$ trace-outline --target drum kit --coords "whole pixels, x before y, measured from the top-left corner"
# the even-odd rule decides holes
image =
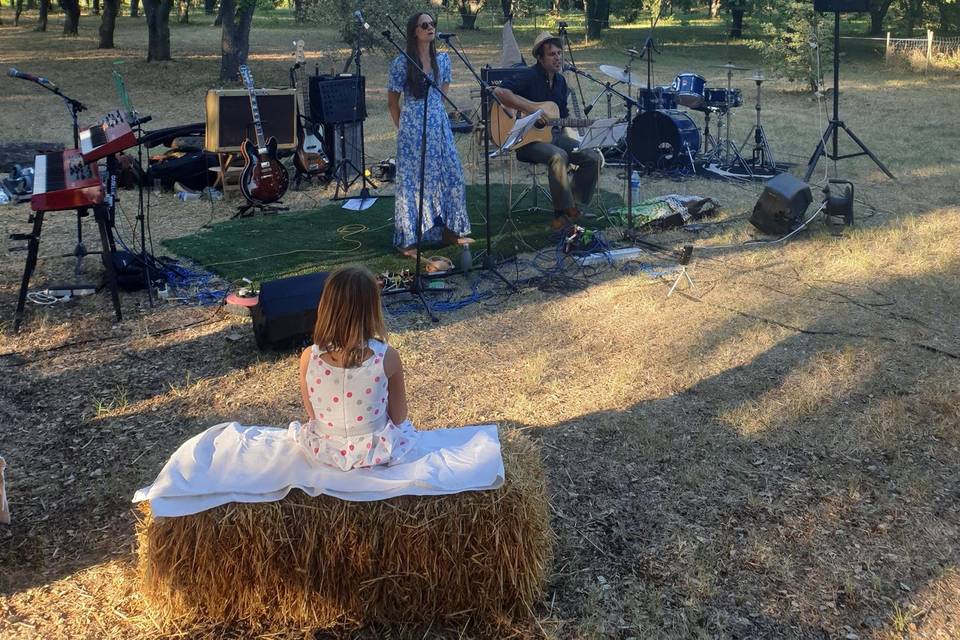
[[[630,69],[634,60],[639,54],[631,48],[625,52],[630,58],[623,68],[605,64],[599,66],[600,73],[616,81],[594,99],[594,104],[606,93],[608,114],[612,111],[610,87],[625,84],[627,95],[635,96],[640,113],[632,118],[618,147],[603,150],[608,162],[615,162],[617,154],[630,153],[635,161],[650,169],[692,171],[696,173],[698,167],[726,177],[749,178],[766,178],[776,174],[777,169],[761,119],[761,85],[765,79],[759,70],[748,78],[757,84],[756,121],[743,144],[738,146],[730,137],[730,124],[734,109],[744,106],[742,89],[732,87],[734,71],[750,71],[730,63],[715,66],[726,71],[726,86],[710,87],[703,76],[692,72],[679,73],[671,85],[639,87],[638,74]],[[689,112],[701,112],[704,118],[703,133]]]

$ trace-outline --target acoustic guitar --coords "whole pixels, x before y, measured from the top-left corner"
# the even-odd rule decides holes
[[[304,53],[304,40],[295,41],[296,73],[296,82],[299,113],[298,124],[298,146],[294,156],[294,164],[301,174],[309,176],[314,176],[325,172],[330,165],[319,137],[317,124],[310,120],[311,112],[309,97],[309,90]]]
[[[265,141],[252,75],[246,65],[240,65],[239,70],[249,95],[256,138],[256,144],[248,138],[240,148],[245,162],[240,179],[240,186],[242,194],[251,205],[260,206],[278,201],[285,193],[289,184],[289,175],[286,168],[279,162],[277,154],[277,139],[272,136]]]
[[[542,117],[520,142],[514,145],[513,150],[534,142],[551,142],[553,136],[552,127],[565,127],[578,128],[590,126],[595,120],[579,118],[560,118],[560,110],[556,103],[549,101],[545,102],[533,103],[536,108],[543,111]],[[517,119],[517,115],[511,115],[498,103],[494,103],[491,108],[490,115],[490,131],[491,141],[497,146],[501,146],[508,136]]]

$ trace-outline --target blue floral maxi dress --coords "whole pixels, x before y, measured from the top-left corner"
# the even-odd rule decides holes
[[[431,87],[427,109],[427,129],[425,179],[422,233],[424,242],[435,242],[441,239],[443,226],[461,236],[469,234],[471,229],[466,207],[464,177],[444,103],[438,92]],[[397,136],[397,170],[395,188],[395,224],[394,245],[400,249],[416,244],[416,224],[419,206],[421,129],[423,116],[424,100],[413,98],[406,90],[406,57],[397,56],[391,66],[387,91],[403,94],[399,128]],[[437,60],[440,75],[439,86],[451,82],[451,64],[448,53],[438,53]]]

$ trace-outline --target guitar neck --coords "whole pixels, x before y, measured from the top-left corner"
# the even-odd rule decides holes
[[[580,118],[562,118],[558,119],[553,119],[547,121],[550,126],[577,128],[587,127],[593,124],[595,120]]]
[[[309,119],[311,112],[309,96],[309,87],[306,73],[302,64],[301,66],[297,71],[297,86],[302,109],[301,117]]]

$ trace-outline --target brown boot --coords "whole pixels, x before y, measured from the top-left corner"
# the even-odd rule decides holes
[[[550,225],[551,229],[558,231],[563,229],[569,225],[570,223],[566,216],[562,215],[556,215],[551,221]]]
[[[563,211],[564,214],[569,221],[574,222],[581,218],[581,212],[576,207],[572,207]]]

